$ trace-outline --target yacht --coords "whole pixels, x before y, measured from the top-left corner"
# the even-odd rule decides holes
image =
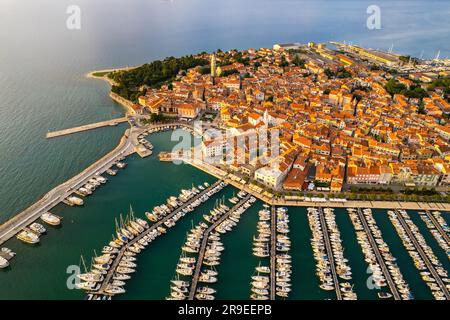
[[[29,227],[29,229],[35,233],[39,236],[47,232],[46,231],[46,230],[41,224],[37,223],[32,223]]]
[[[77,275],[78,278],[83,281],[88,282],[99,282],[103,281],[104,277],[103,275],[95,273],[89,272],[91,273],[86,273]]]
[[[75,205],[81,206],[85,203],[84,202],[83,200],[79,198],[74,196],[71,196],[67,198],[67,201],[72,204]]]
[[[111,176],[115,176],[117,173],[117,171],[113,169],[108,169],[106,172],[107,174]]]
[[[214,300],[214,296],[208,294],[200,293],[195,295],[196,299],[201,300]]]
[[[50,213],[51,212],[47,212],[43,214],[42,213],[41,220],[42,220],[46,223],[53,226],[57,226],[60,225],[61,221],[61,218],[55,215]]]
[[[101,176],[97,176],[95,177],[94,178],[94,179],[102,184],[104,184],[108,181],[107,180],[105,177]]]
[[[127,280],[129,280],[131,277],[130,276],[126,274],[117,273],[113,275],[113,279],[116,280],[122,281]]]
[[[26,228],[20,232],[16,237],[20,240],[27,243],[34,244],[39,243],[39,236],[30,230]]]
[[[122,169],[126,167],[126,163],[122,162],[117,162],[116,164],[117,168]]]
[[[82,282],[75,284],[75,286],[78,289],[80,289],[88,291],[96,291],[100,288],[100,284],[96,282]]]
[[[0,269],[5,268],[9,266],[9,264],[8,260],[7,260],[4,258],[0,256]]]
[[[121,288],[123,287],[118,287],[110,285],[109,284],[105,290],[106,293],[115,295],[116,294],[120,294],[125,293],[125,289]]]
[[[156,213],[155,212],[149,213],[151,212],[146,212],[145,214],[148,219],[152,222],[156,222],[158,221],[158,217]]]
[[[149,224],[147,223],[148,222],[140,218],[137,218],[136,221],[138,223],[143,227],[146,229],[148,229],[149,228]]]

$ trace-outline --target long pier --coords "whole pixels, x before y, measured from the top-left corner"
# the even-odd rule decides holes
[[[95,294],[104,295],[111,295],[104,292],[107,286],[110,282],[126,250],[131,246],[148,234],[159,227],[175,215],[214,188],[220,184],[222,180],[219,180],[186,202],[181,206],[177,208],[169,214],[149,227],[151,228],[146,230],[142,233],[137,236],[130,241],[121,248],[103,281],[101,286],[99,290],[91,293]]]
[[[395,300],[401,300],[401,297],[394,281],[393,280],[388,268],[375,240],[372,232],[369,227],[366,219],[360,208],[357,208],[358,215],[368,237],[371,246],[376,256],[387,282]]]
[[[116,125],[120,123],[123,123],[128,121],[128,117],[120,117],[122,118],[118,118],[105,121],[79,126],[77,127],[60,130],[59,131],[49,132],[46,134],[46,138],[52,138],[59,137],[76,133],[90,130],[102,127],[108,126],[112,126]]]
[[[95,175],[104,173],[108,169],[119,159],[127,156],[135,152],[133,144],[130,137],[132,134],[132,129],[127,129],[124,135],[121,139],[117,147],[80,173],[51,190],[35,203],[0,226],[0,244],[4,243],[29,224],[38,219],[44,213],[50,210],[57,205],[65,200],[68,196],[72,195],[74,191],[86,183],[89,179]]]
[[[450,245],[450,240],[448,235],[442,227],[441,225],[436,219],[432,213],[431,214],[428,210],[424,212],[426,213],[426,214],[433,224],[437,230],[441,235],[448,245]]]
[[[336,267],[334,261],[334,257],[333,253],[328,232],[328,227],[324,217],[324,215],[322,207],[319,207],[319,215],[322,227],[322,229],[324,237],[325,246],[327,251],[327,255],[330,263],[330,267],[334,283],[337,300],[342,300],[342,293],[341,293],[339,280],[337,274]]]
[[[208,227],[205,231],[203,237],[198,257],[193,275],[192,281],[189,293],[188,300],[193,300],[196,292],[203,262],[204,255],[206,250],[209,234],[221,223],[226,220],[229,216],[246,202],[250,199],[251,195],[247,194],[244,198],[227,212],[223,215],[215,222]]]
[[[277,222],[276,207],[272,205],[271,210],[271,238],[270,261],[270,300],[275,300],[276,296],[276,247],[277,237],[276,239],[277,233]]]
[[[395,211],[396,215],[398,219],[402,225],[408,236],[414,244],[414,246],[429,270],[435,279],[437,283],[443,292],[447,300],[450,300],[450,295],[448,290],[445,284],[442,280],[440,276],[437,272],[430,260],[417,240],[415,236],[409,227],[404,218],[402,214],[396,210]]]

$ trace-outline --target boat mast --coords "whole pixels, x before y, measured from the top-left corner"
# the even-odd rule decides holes
[[[87,270],[87,269],[84,258],[83,259],[83,255],[81,255],[80,258],[81,262],[83,265],[85,272],[86,274]]]

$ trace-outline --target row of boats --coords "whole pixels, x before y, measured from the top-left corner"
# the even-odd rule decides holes
[[[269,264],[271,236],[271,213],[268,205],[264,204],[262,209],[258,211],[257,235],[253,237],[253,256],[260,258],[259,264],[255,267],[255,271],[252,277],[250,298],[252,300],[269,300],[270,276],[270,268]]]
[[[153,146],[150,141],[144,138],[149,135],[149,132],[146,131],[138,135],[138,142],[142,145],[148,150],[152,151],[154,147]]]
[[[126,167],[128,165],[124,162],[125,158],[126,157],[121,157],[117,159],[117,162],[113,163],[113,165],[109,168],[106,171],[107,174],[111,176],[116,176],[118,172],[119,169],[122,169]]]
[[[388,276],[392,279],[395,288],[399,293],[402,300],[409,300],[413,299],[409,286],[403,277],[395,258],[390,251],[389,247],[382,237],[382,234],[373,217],[371,209],[363,209],[361,217],[358,213],[358,209],[349,208],[347,211],[354,227],[356,234],[357,240],[362,249],[368,268],[368,272],[372,274],[371,278],[376,289],[381,290],[389,285],[385,277]],[[380,291],[377,294],[380,299],[387,299],[393,297],[392,292]],[[362,219],[366,222],[368,229],[365,228]],[[370,237],[374,239],[374,244],[370,241]]]
[[[436,300],[446,300],[446,294],[444,291],[448,292],[450,289],[450,281],[447,272],[435,255],[431,247],[426,243],[425,239],[411,219],[405,210],[401,210],[395,211],[389,210],[388,213],[389,218],[401,239],[404,246],[413,260],[416,267],[419,271],[422,278],[430,289],[432,294]],[[436,282],[439,280],[445,285],[442,288],[439,283]],[[428,260],[430,264],[428,264],[426,260]],[[432,272],[436,270],[436,274]],[[443,279],[437,279],[437,277],[441,278]]]
[[[150,227],[147,221],[135,217],[130,207],[130,215],[124,219],[120,218],[120,224],[116,223],[116,236],[110,242],[108,246],[103,247],[102,251],[103,255],[99,257],[95,257],[90,271],[78,276],[81,281],[76,287],[90,292],[91,298],[95,296],[95,292],[101,290],[103,294],[112,295],[120,294],[125,292],[124,286],[126,280],[130,279],[130,274],[134,273],[137,266],[135,262],[136,256],[147,246],[159,236],[166,233],[168,228],[173,227],[179,219],[189,212],[194,210],[196,201],[200,200],[199,204],[209,198],[206,193],[210,194],[220,191],[226,185],[223,181],[210,188],[205,194],[200,195],[200,187],[204,190],[203,186],[198,186],[198,188],[192,188],[184,203],[181,203],[179,207],[159,216],[157,220],[151,222],[160,222]],[[112,276],[108,279],[106,279],[106,275],[112,272]],[[206,182],[205,186],[210,186]],[[197,199],[192,199],[197,195]],[[108,283],[103,283],[107,280]]]
[[[431,215],[439,226],[435,225],[434,221],[424,212],[419,212],[419,215],[426,225],[430,232],[436,240],[438,244],[444,251],[450,260],[450,245],[447,239],[449,235],[450,230],[446,222],[439,211],[435,211],[431,213]],[[443,232],[443,234],[438,230],[438,226]]]
[[[210,186],[206,181],[203,185],[193,186],[189,189],[182,189],[178,196],[171,196],[167,199],[166,203],[155,207],[153,209],[151,212],[146,212],[145,215],[150,221],[155,222],[166,216],[189,201],[195,196]],[[181,210],[185,213],[193,211],[199,205],[206,201],[213,195],[223,189],[226,185],[223,181],[206,192],[200,197],[196,199],[191,203],[187,206],[186,206]]]
[[[256,198],[251,197],[237,208],[232,209],[222,202],[216,203],[215,207],[211,210],[209,214],[205,214],[203,217],[207,223],[202,221],[196,227],[192,228],[187,236],[186,242],[182,248],[182,253],[179,259],[176,270],[176,278],[171,281],[170,294],[166,299],[169,300],[184,300],[188,297],[191,284],[191,277],[195,275],[196,268],[198,268],[198,283],[203,284],[195,288],[195,299],[200,300],[214,300],[214,293],[217,291],[209,286],[217,281],[218,272],[216,268],[220,263],[220,256],[225,248],[221,240],[221,235],[231,231],[238,223],[242,214],[256,201]],[[247,196],[245,192],[238,195],[243,198]],[[225,214],[227,215],[225,219],[220,220]],[[185,277],[186,279],[180,281],[180,277]],[[202,244],[205,251],[202,252]],[[211,226],[215,226],[212,231]]]
[[[87,196],[92,194],[98,187],[107,182],[107,178],[104,177],[100,175],[95,175],[95,176],[88,180],[84,186],[79,188],[77,192],[79,194],[83,196]]]
[[[46,228],[40,223],[34,222],[20,231],[16,236],[20,240],[26,243],[31,244],[36,244],[40,242],[40,237],[47,232]],[[47,212],[41,215],[41,220],[49,225],[54,226],[59,226],[62,218],[49,212]]]
[[[327,291],[334,290],[341,295],[344,300],[355,300],[357,297],[353,290],[353,286],[348,282],[341,282],[340,280],[348,281],[352,279],[351,269],[347,264],[348,260],[343,257],[343,249],[340,237],[340,233],[335,222],[333,209],[329,208],[324,209],[324,216],[325,223],[322,223],[322,212],[317,208],[307,208],[308,219],[310,228],[313,236],[311,242],[314,257],[316,261],[316,273],[321,283],[320,288]]]
[[[288,235],[290,231],[289,228],[289,220],[288,209],[284,207],[278,207],[276,210],[276,257],[275,272],[276,270],[275,279],[275,295],[282,298],[288,298],[291,288],[292,261],[290,254],[291,242]]]

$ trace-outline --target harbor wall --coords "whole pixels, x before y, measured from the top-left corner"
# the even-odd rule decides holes
[[[87,180],[91,177],[86,177],[86,179],[82,179],[84,175],[92,171],[100,170],[103,166],[123,152],[127,150],[125,147],[127,142],[130,129],[127,129],[121,139],[118,146],[78,174],[65,182],[57,186],[51,190],[29,207],[23,211],[15,215],[2,224],[0,224],[0,245],[8,240],[28,225],[39,218],[44,213],[57,205],[69,195],[73,193],[72,185],[77,184],[82,184],[79,179]],[[127,156],[135,152],[133,148],[127,152]]]

